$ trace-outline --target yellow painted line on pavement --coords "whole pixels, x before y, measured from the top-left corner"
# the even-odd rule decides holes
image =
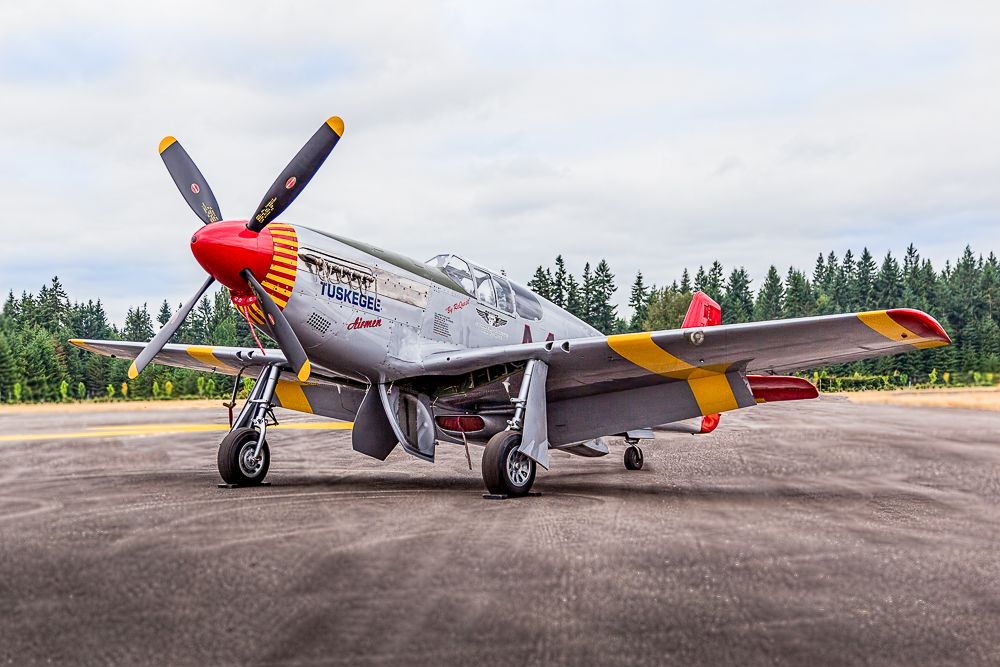
[[[95,438],[131,437],[175,433],[220,432],[230,431],[227,424],[194,424],[150,424],[116,425],[101,427],[94,427],[81,431],[75,431],[5,435],[0,435],[0,442],[23,442],[49,440]],[[268,431],[273,429],[284,430],[350,430],[354,424],[350,422],[309,422],[307,423],[288,423],[268,427]]]

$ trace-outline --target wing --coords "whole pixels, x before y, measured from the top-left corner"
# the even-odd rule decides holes
[[[228,375],[237,375],[241,370],[279,363],[284,363],[285,359],[280,350],[266,349],[263,354],[257,348],[244,348],[196,345],[168,344],[153,358],[152,363],[200,371],[215,372]],[[135,359],[147,344],[139,342],[72,339],[70,343],[85,350],[100,355],[126,359]]]
[[[334,375],[319,367],[306,382],[299,381],[291,370],[278,381],[275,392],[275,404],[286,409],[343,420],[352,420],[356,414],[367,389],[367,385],[358,381]],[[266,349],[263,355],[258,348],[245,348],[197,345],[168,344],[153,358],[151,363],[193,370],[219,373],[235,377],[242,369],[250,378],[266,365],[283,364],[287,361],[280,350]],[[147,344],[139,342],[71,339],[69,343],[95,354],[133,360]]]
[[[725,411],[756,404],[746,380],[746,373],[777,374],[950,344],[948,334],[932,317],[918,310],[897,309],[859,313],[619,335],[438,353],[425,359],[422,366],[428,375],[458,375],[501,364],[536,358],[549,363],[548,388],[550,439],[554,442],[568,442],[603,434]]]

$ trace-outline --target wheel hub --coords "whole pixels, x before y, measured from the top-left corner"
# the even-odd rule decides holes
[[[527,483],[531,473],[531,459],[514,447],[507,456],[506,469],[508,477],[513,484],[517,486],[522,486]]]
[[[244,444],[240,451],[239,460],[239,464],[242,472],[248,477],[252,478],[257,476],[261,471],[263,464],[263,457],[255,458],[254,454],[256,447],[256,442],[252,440]]]

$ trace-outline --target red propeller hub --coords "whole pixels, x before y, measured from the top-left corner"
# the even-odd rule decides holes
[[[203,227],[192,236],[191,243],[192,252],[199,263],[214,278],[237,294],[247,294],[251,293],[246,281],[240,275],[244,269],[249,269],[259,281],[267,274],[273,256],[274,246],[271,234],[266,227],[259,232],[250,231],[246,227],[246,221],[218,221]]]

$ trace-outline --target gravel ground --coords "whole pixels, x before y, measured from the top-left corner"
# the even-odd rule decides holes
[[[271,432],[271,486],[236,490],[217,489],[216,432],[90,435],[87,430],[114,425],[223,422],[222,409],[38,412],[0,415],[4,435],[66,433],[64,438],[0,441],[0,661],[16,664],[499,664],[1000,664],[1000,417],[990,412],[854,404],[826,397],[801,404],[769,405],[726,415],[710,437],[663,433],[645,447],[645,469],[631,473],[622,467],[622,443],[601,460],[554,454],[552,471],[540,473],[535,486],[542,496],[513,501],[483,500],[477,448],[469,472],[461,447],[441,446],[434,466],[395,451],[384,464],[351,452],[349,431],[288,430]]]

